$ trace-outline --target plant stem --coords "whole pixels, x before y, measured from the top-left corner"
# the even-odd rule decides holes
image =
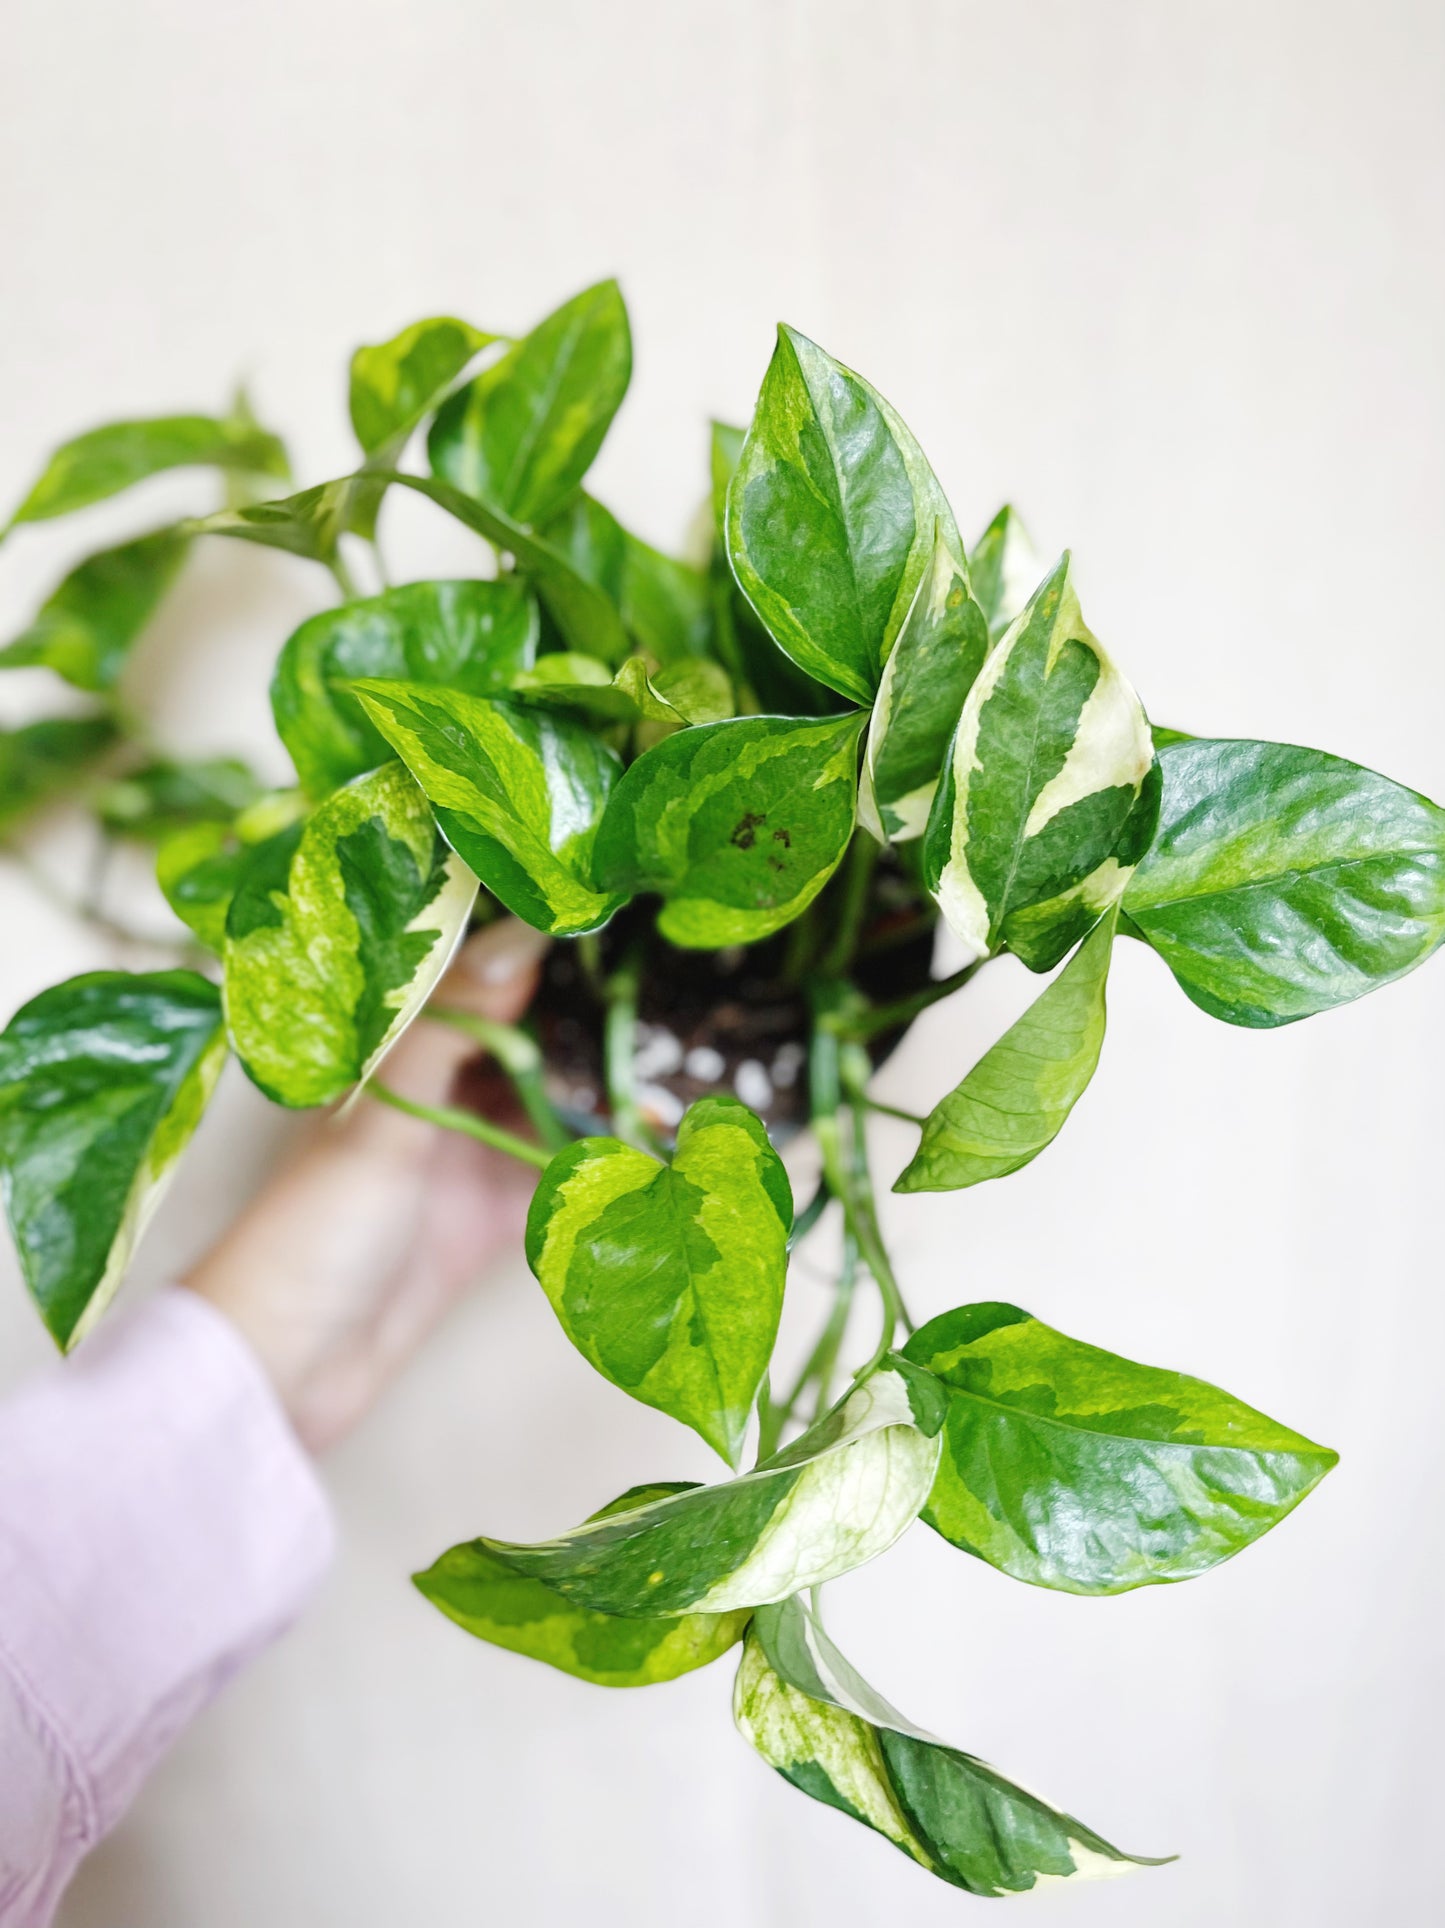
[[[544,1144],[555,1151],[573,1142],[573,1135],[559,1118],[547,1096],[543,1078],[543,1058],[537,1042],[523,1029],[450,1007],[432,1004],[425,1007],[424,1016],[464,1033],[483,1047],[505,1069],[518,1097]]]
[[[821,968],[829,976],[841,975],[852,960],[866,912],[874,872],[882,849],[866,831],[856,833],[848,852],[842,899],[835,935],[823,958]]]
[[[604,1067],[613,1128],[617,1136],[655,1156],[660,1150],[637,1105],[634,1064],[636,1045],[637,1007],[640,961],[635,947],[603,987],[607,1003],[604,1033]]]
[[[344,602],[350,602],[360,599],[360,590],[338,545],[327,565],[340,590]]]
[[[901,1120],[922,1129],[927,1122],[925,1117],[869,1097],[866,1102],[869,1111]]]
[[[865,1040],[885,1031],[906,1024],[930,1006],[948,997],[968,983],[988,959],[980,959],[949,976],[908,997],[854,1014],[841,1015],[830,1021],[848,1038]]]
[[[471,1137],[520,1161],[541,1169],[550,1164],[551,1154],[544,1146],[531,1143],[467,1111],[452,1106],[431,1106],[411,1101],[373,1078],[365,1088],[370,1096],[412,1117]]]

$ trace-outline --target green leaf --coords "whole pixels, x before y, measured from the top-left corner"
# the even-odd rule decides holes
[[[268,500],[228,509],[180,525],[186,535],[217,535],[253,542],[328,565],[336,560],[340,537],[355,525],[358,502],[375,479],[363,474],[353,474],[317,485],[287,497]]]
[[[893,1186],[896,1192],[955,1190],[1010,1173],[1031,1162],[1058,1134],[1096,1069],[1106,1025],[1105,990],[1114,936],[1115,912],[1104,916],[1061,973],[928,1116],[917,1154]]]
[[[45,601],[32,623],[0,652],[0,667],[44,666],[82,690],[97,692],[113,689],[132,646],[174,580],[187,554],[188,539],[174,528],[166,528],[90,556],[71,571]]]
[[[924,875],[969,961],[1007,946],[1036,972],[1052,968],[1119,898],[1153,831],[1158,809],[1158,779],[1148,725],[1136,695],[1083,622],[1066,554],[991,653],[967,697],[924,840]]]
[[[358,347],[353,355],[350,370],[349,414],[359,445],[369,455],[391,442],[402,443],[438,404],[475,355],[499,339],[453,317],[437,317],[414,322],[383,343]]]
[[[655,692],[689,724],[702,724],[727,720],[735,715],[735,698],[730,678],[721,664],[704,658],[681,659],[665,665],[651,678]]]
[[[499,339],[453,317],[437,317],[413,323],[384,343],[357,348],[351,361],[349,402],[352,427],[367,458],[366,468],[393,469],[413,432],[439,405],[476,354]],[[361,536],[372,538],[386,481],[381,479],[359,489],[352,508],[351,525]]]
[[[41,993],[16,1013],[0,1038],[0,1187],[27,1285],[54,1340],[66,1350],[89,1331],[107,1306],[218,1078],[226,1053],[219,992],[189,970],[139,974],[104,971],[82,975]]]
[[[611,796],[596,843],[595,875],[600,888],[621,893],[656,892],[666,898],[658,927],[672,943],[695,949],[756,941],[790,922],[815,898],[844,855],[855,824],[857,739],[866,717],[859,713],[820,721],[770,717],[741,718],[677,732],[634,761]]]
[[[804,670],[853,701],[871,704],[885,662],[932,557],[937,530],[960,558],[963,552],[951,511],[921,451],[901,419],[872,387],[795,330],[782,326],[727,502],[727,548],[739,586],[781,648]]]
[[[434,474],[528,526],[545,521],[578,486],[597,453],[628,386],[631,370],[631,342],[626,308],[615,280],[585,290],[554,312],[442,406],[432,429],[428,447]]]
[[[712,623],[709,586],[703,573],[660,552],[626,530],[603,504],[581,491],[541,531],[546,542],[565,557],[577,573],[611,599],[629,636],[660,665],[703,656],[709,647]]]
[[[510,691],[526,703],[583,717],[602,727],[614,724],[632,725],[645,720],[679,726],[687,719],[660,694],[649,675],[644,657],[628,657],[611,677],[598,659],[573,652],[552,652],[541,657],[534,667],[515,676]]]
[[[200,820],[174,832],[162,842],[157,852],[156,874],[159,887],[175,914],[216,954],[222,953],[229,905],[248,867],[252,848],[290,828],[304,813],[304,802],[298,791],[266,793],[232,821]]]
[[[886,662],[871,718],[860,791],[860,818],[879,842],[922,836],[964,701],[989,650],[989,631],[984,613],[972,596],[968,573],[940,531],[929,570],[922,578],[895,645]]]
[[[184,762],[157,757],[102,789],[95,804],[100,821],[113,834],[157,843],[175,831],[200,823],[229,823],[262,794],[262,785],[246,764],[231,757]]]
[[[586,576],[563,551],[488,504],[479,502],[448,483],[393,473],[388,479],[424,495],[515,561],[518,568],[531,580],[568,647],[615,665],[627,655],[631,643],[613,597]]]
[[[1190,999],[1214,1017],[1252,1028],[1276,1027],[1346,1003],[1414,969],[1445,937],[1445,812],[1420,794],[1340,758],[1287,744],[1184,738],[1160,750],[1165,790],[1157,835],[1125,896],[1125,910],[1139,933],[1161,954]]]
[[[1007,504],[994,518],[969,556],[969,570],[974,594],[984,612],[992,638],[1000,638],[1026,606],[1043,572],[1042,561],[1016,512]]]
[[[555,935],[572,935],[604,925],[624,897],[591,887],[591,852],[604,805],[621,766],[617,756],[583,724],[517,702],[490,701],[455,691],[403,683],[361,682],[353,686],[369,717],[409,768],[429,800],[447,840],[494,895],[523,920]]]
[[[227,419],[187,415],[113,423],[81,435],[59,446],[11,520],[11,526],[66,514],[109,497],[157,473],[180,467],[207,466],[230,472],[285,479],[290,471],[281,440],[256,426],[244,412]]]
[[[1006,1778],[988,1764],[943,1743],[907,1721],[857,1675],[799,1599],[760,1610],[749,1629],[735,1689],[734,1712],[738,1728],[764,1760],[804,1792],[874,1829],[930,1872],[957,1887],[985,1897],[1021,1892],[1059,1881],[1111,1878],[1160,1861],[1126,1855],[1083,1824]]]
[[[780,1599],[861,1565],[890,1547],[916,1516],[936,1472],[942,1408],[940,1389],[928,1376],[893,1358],[795,1441],[738,1479],[714,1486],[691,1488],[584,1524],[552,1540],[528,1546],[482,1538],[472,1544],[565,1599],[602,1613],[669,1618],[694,1612],[725,1613]]]
[[[0,835],[11,828],[29,811],[73,785],[76,778],[116,742],[117,729],[110,717],[99,717],[43,719],[12,730],[0,730]]]
[[[369,1075],[431,992],[464,929],[476,890],[476,879],[461,861],[447,852],[419,789],[400,764],[390,763],[340,789],[311,816],[257,846],[251,853],[228,909],[224,950],[226,1015],[236,1051],[252,1080],[272,1099],[293,1108],[326,1104]]]
[[[1275,1526],[1334,1466],[1338,1457],[1197,1378],[1138,1364],[1069,1338],[1010,1305],[980,1303],[944,1313],[910,1337],[905,1356],[939,1376],[948,1389],[945,1449],[924,1517],[944,1538],[1017,1579],[1075,1594],[1114,1594],[1143,1585],[1189,1579],[1233,1556]]]
[[[318,797],[391,757],[391,751],[346,685],[357,678],[370,677],[443,685],[480,696],[502,691],[534,660],[539,628],[537,607],[525,582],[507,579],[415,582],[314,615],[294,632],[281,652],[271,687],[272,708],[278,732],[308,793]]]
[[[793,1208],[788,1178],[759,1119],[734,1097],[714,1096],[697,1100],[683,1116],[670,1166],[614,1138],[588,1137],[556,1153],[534,1194],[527,1224],[526,1256],[569,1338],[598,1371],[629,1394],[690,1426],[736,1468],[744,1435],[775,1341],[781,1309]]]
[[[599,1613],[563,1598],[537,1580],[521,1576],[478,1541],[453,1548],[427,1570],[412,1577],[420,1592],[457,1624],[480,1639],[542,1661],[576,1677],[609,1687],[635,1687],[671,1680],[712,1662],[738,1642],[750,1616],[745,1610],[724,1614],[693,1614],[670,1619],[628,1617]],[[683,1490],[689,1486],[664,1484],[632,1490],[595,1518]]]

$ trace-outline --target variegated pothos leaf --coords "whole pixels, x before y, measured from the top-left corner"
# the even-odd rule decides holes
[[[930,1872],[957,1887],[986,1897],[1022,1892],[1060,1881],[1112,1878],[1160,1861],[1127,1855],[1080,1822],[1005,1777],[985,1762],[947,1745],[905,1719],[860,1678],[799,1598],[759,1610],[749,1630],[735,1688],[736,1725],[763,1758],[800,1790],[874,1829]]]
[[[869,384],[798,332],[782,325],[727,500],[726,545],[738,585],[775,641],[801,668],[854,702],[871,704],[884,666],[933,553],[937,531],[959,557],[963,548],[947,500],[914,437],[891,406]]]
[[[990,648],[986,616],[972,595],[968,571],[940,530],[929,569],[921,580],[897,640],[886,661],[870,721],[859,793],[859,821],[880,841],[901,841],[922,835],[964,701]]]
[[[1015,510],[1007,505],[999,511],[968,556],[973,592],[983,610],[993,638],[1001,637],[1027,603],[1043,572],[1042,561]]]
[[[942,1314],[911,1335],[905,1354],[940,1378],[949,1391],[944,1450],[924,1518],[947,1540],[1019,1580],[1076,1594],[1106,1594],[1194,1577],[1228,1559],[1278,1524],[1332,1469],[1337,1456],[1208,1383],[1178,1372],[1145,1366],[1070,1338],[1008,1304],[976,1304]]]
[[[444,834],[492,893],[525,922],[556,935],[571,935],[601,927],[625,897],[591,887],[591,853],[602,811],[621,766],[616,754],[581,722],[515,701],[493,701],[446,689],[371,680],[352,686],[370,719],[405,762],[429,800]]]
[[[734,1466],[776,1335],[782,1302],[793,1207],[788,1178],[760,1120],[737,1099],[719,1094],[694,1102],[681,1121],[671,1165],[612,1138],[586,1138],[557,1153],[540,1180],[527,1220],[526,1255],[568,1336],[594,1367],[632,1396],[688,1424]]]
[[[223,955],[227,1020],[235,1050],[253,1081],[278,1103],[301,1108],[329,1103],[369,1076],[429,995],[465,929],[478,882],[464,862],[446,848],[419,787],[400,764],[391,762],[336,791],[308,820],[297,822],[251,851],[228,907]]]
[[[120,1285],[126,1266],[209,1099],[227,1052],[217,987],[191,971],[134,974],[105,970],[82,975],[43,992],[15,1014],[0,1039],[0,1185],[26,1283],[53,1338],[67,1350],[93,1327]]]
[[[892,1355],[884,1365],[786,1449],[729,1483],[691,1489],[584,1524],[550,1541],[527,1545],[484,1539],[474,1542],[521,1576],[539,1581],[568,1601],[608,1614],[670,1618],[689,1613],[727,1613],[783,1598],[863,1564],[888,1549],[914,1519],[932,1484],[937,1465],[942,1407],[941,1387]]]
[[[1147,722],[1137,696],[1083,622],[1065,555],[991,653],[968,694],[924,838],[926,880],[969,961],[1008,946],[1034,971],[1051,969],[1121,895],[1152,834],[1158,813],[1159,778]]]

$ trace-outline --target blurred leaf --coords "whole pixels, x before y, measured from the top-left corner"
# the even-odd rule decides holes
[[[412,324],[384,343],[357,348],[351,362],[349,406],[353,429],[368,460],[366,466],[387,470],[394,468],[414,430],[441,404],[452,385],[476,354],[499,339],[453,317],[436,317]],[[377,511],[387,483],[382,480],[359,488],[352,509],[352,527],[365,538],[374,536]]]
[[[131,647],[174,580],[190,547],[186,536],[175,528],[166,528],[88,557],[68,574],[46,600],[30,626],[0,651],[0,667],[45,666],[78,688],[94,692],[110,691],[115,685]]]
[[[12,730],[0,730],[0,834],[9,829],[27,812],[72,785],[77,776],[95,763],[117,741],[117,727],[109,717],[44,719]]]
[[[201,822],[228,823],[262,794],[263,785],[245,763],[230,757],[188,762],[159,758],[106,785],[96,800],[97,815],[109,832],[156,843],[174,831]]]
[[[109,497],[157,473],[180,467],[205,466],[286,479],[290,470],[281,440],[243,417],[221,419],[197,414],[112,423],[79,436],[59,446],[11,519],[11,526],[63,515]]]

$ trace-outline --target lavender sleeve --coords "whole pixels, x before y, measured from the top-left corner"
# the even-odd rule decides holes
[[[334,1536],[326,1496],[251,1352],[225,1318],[188,1291],[164,1291],[0,1404],[0,1928],[44,1928],[78,1859],[114,1824],[159,1756],[226,1680],[291,1622],[327,1565]]]

